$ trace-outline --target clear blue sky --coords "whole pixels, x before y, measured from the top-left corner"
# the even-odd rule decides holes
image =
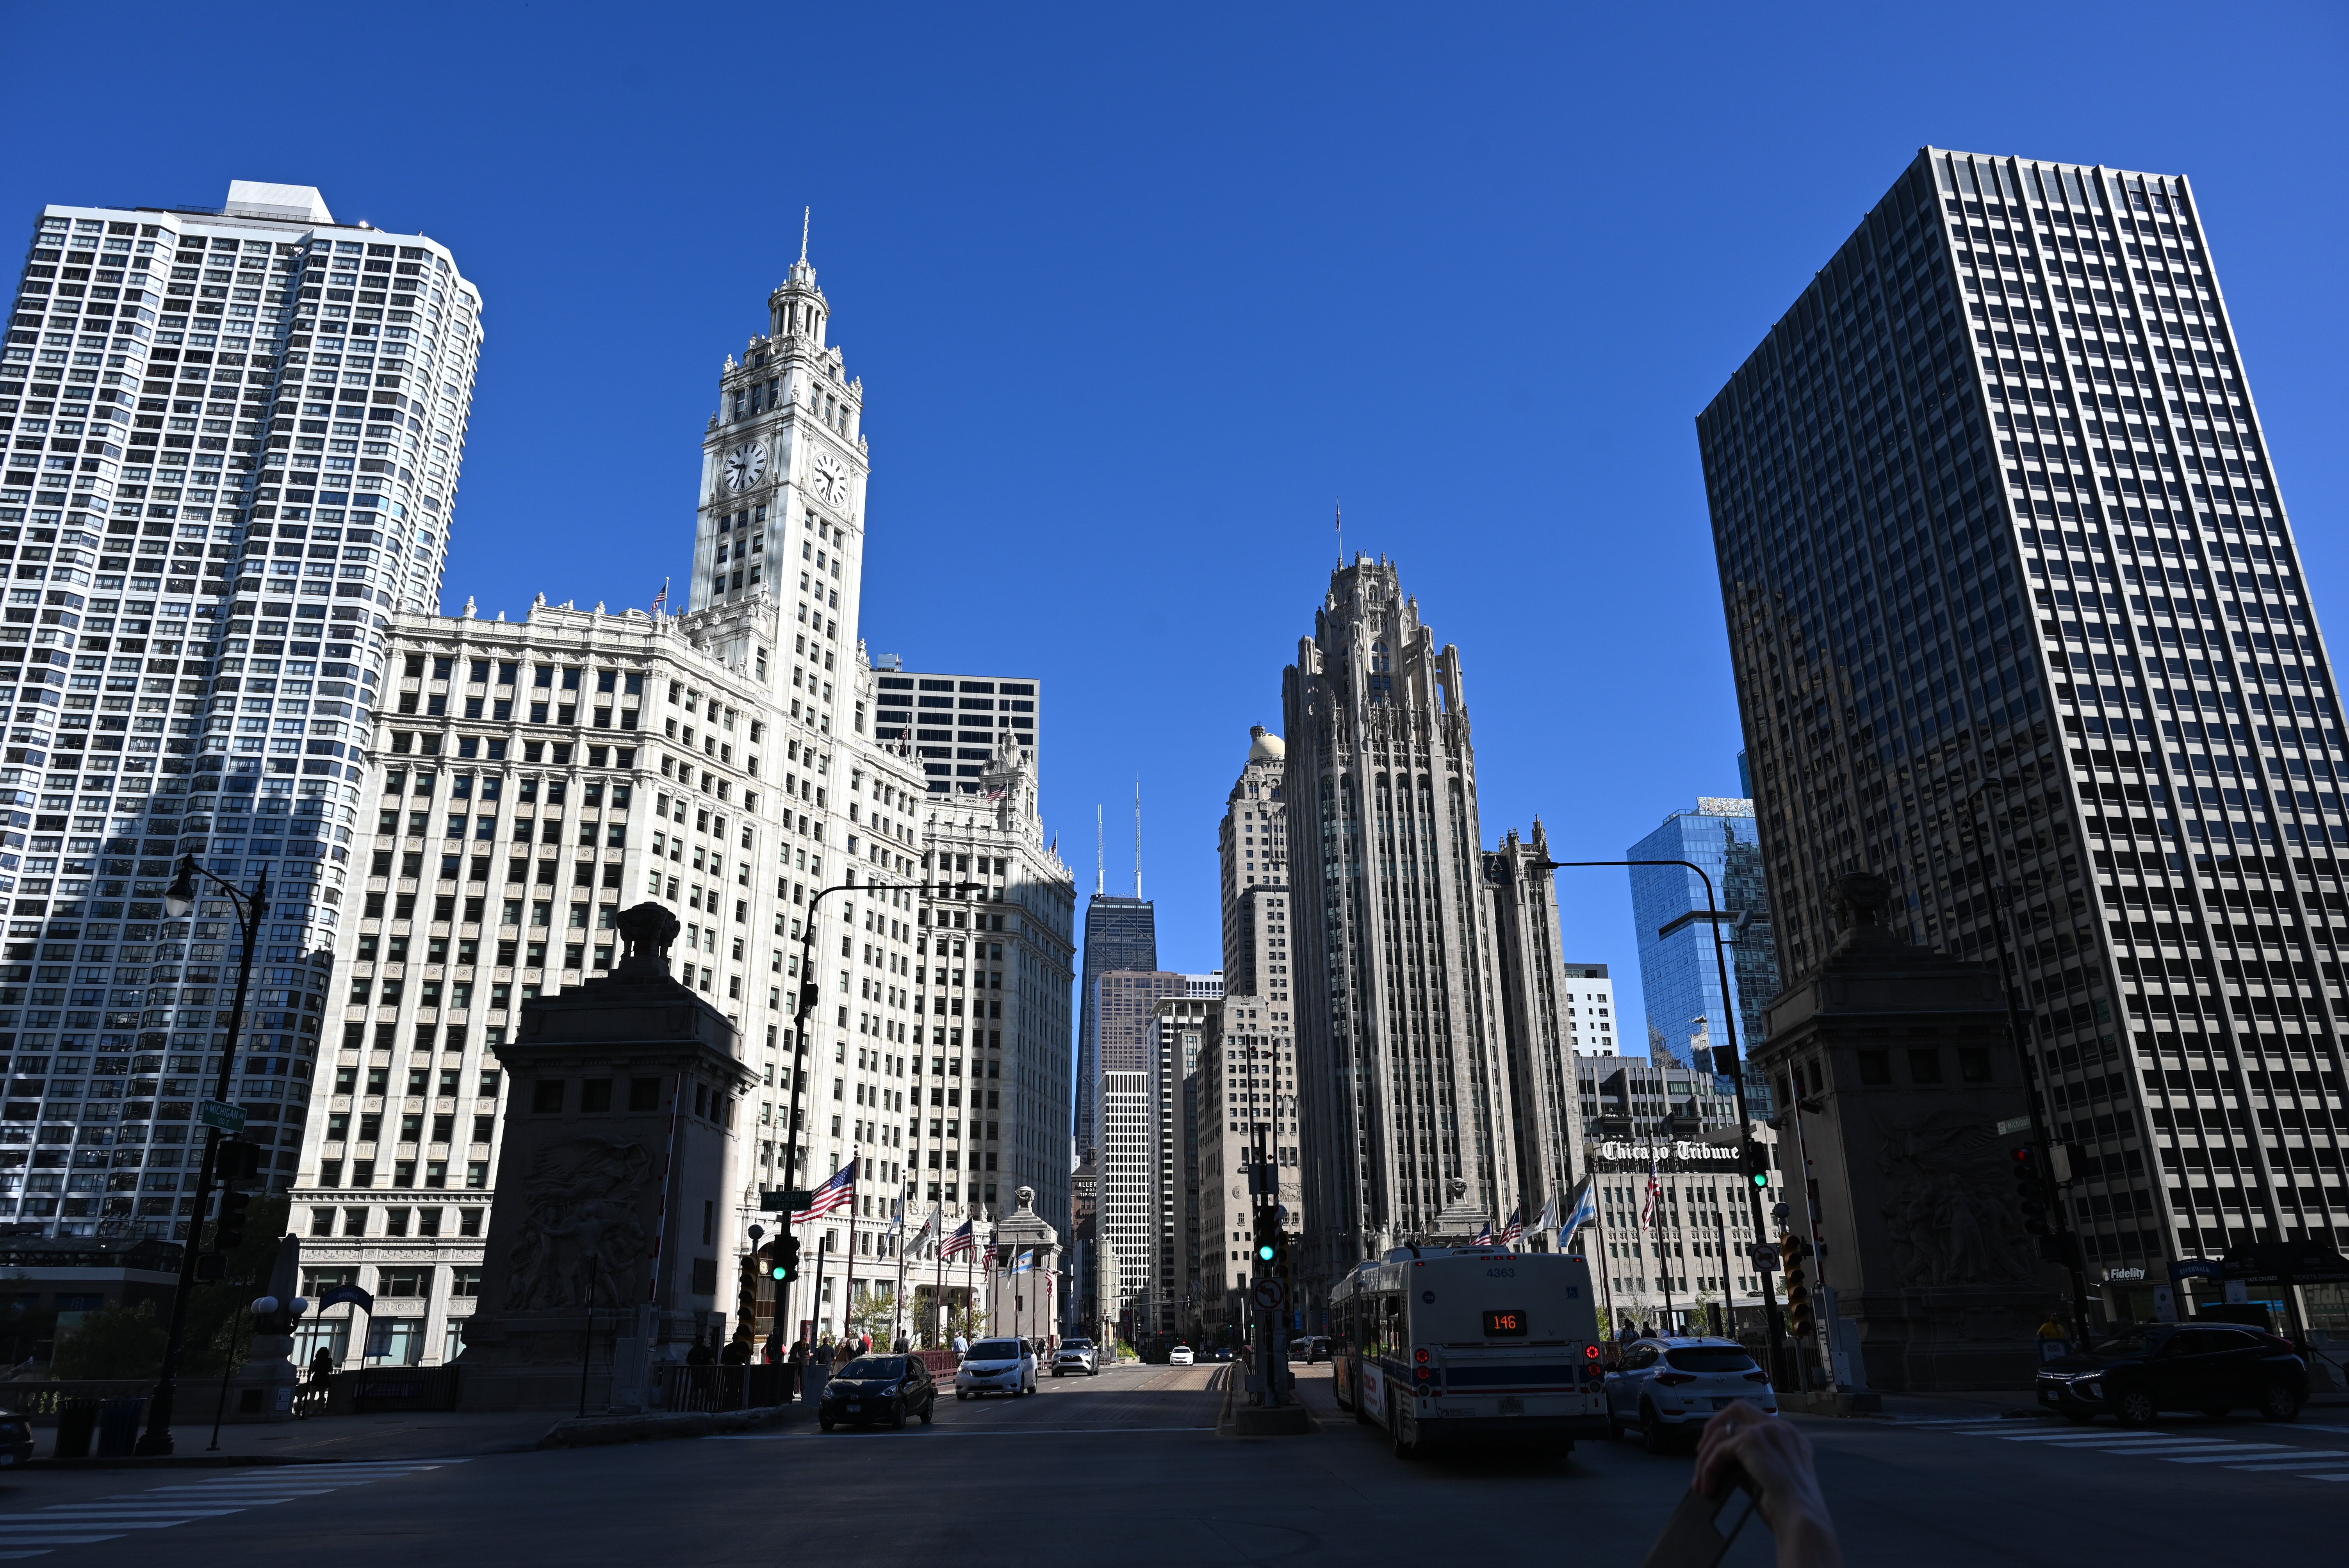
[[[873,460],[865,607],[870,645],[917,663],[1039,675],[1047,685],[1046,810],[1089,890],[1094,802],[1110,805],[1113,886],[1128,877],[1126,806],[1138,773],[1147,796],[1147,875],[1170,967],[1217,962],[1215,826],[1255,722],[1278,727],[1279,676],[1327,583],[1332,499],[1344,498],[1349,546],[1393,554],[1437,634],[1464,650],[1488,839],[1542,814],[1561,859],[1615,855],[1696,794],[1734,792],[1738,732],[1692,428],[1696,412],[1921,144],[2110,163],[2194,178],[2322,613],[2343,578],[2344,11],[2336,5],[2040,5],[1963,6],[689,6],[109,7],[99,40],[82,10],[16,5],[0,17],[0,56],[44,76],[0,120],[0,209],[24,221],[40,202],[218,203],[231,177],[319,185],[337,214],[444,240],[485,294],[487,334],[447,592],[519,614],[533,594],[636,605],[688,565],[700,437],[721,359],[757,328],[812,204],[816,260],[851,369],[864,378]],[[1578,872],[1565,903],[1570,952],[1615,965],[1637,1019],[1635,952],[1621,873]]]

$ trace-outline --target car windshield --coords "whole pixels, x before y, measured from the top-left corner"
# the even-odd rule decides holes
[[[968,1354],[969,1359],[979,1361],[1009,1361],[1020,1359],[1022,1353],[1021,1343],[1016,1340],[988,1340],[973,1345]]]
[[[1754,1363],[1744,1350],[1726,1346],[1695,1346],[1671,1349],[1665,1358],[1670,1366],[1678,1370],[1694,1373],[1739,1373],[1754,1370]]]
[[[1088,1338],[1072,1338],[1063,1342],[1062,1348],[1067,1349],[1088,1349],[1092,1348],[1092,1342]]]
[[[905,1369],[905,1358],[897,1357],[862,1357],[851,1362],[834,1376],[843,1379],[892,1379],[904,1377]]]
[[[2175,1330],[2166,1326],[2148,1326],[2125,1332],[2096,1345],[2095,1349],[2104,1354],[2127,1356],[2144,1355],[2160,1346]]]

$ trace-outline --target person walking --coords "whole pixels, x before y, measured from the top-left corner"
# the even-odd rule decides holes
[[[330,1349],[321,1345],[308,1367],[313,1383],[325,1383],[329,1379],[335,1369],[334,1357]]]
[[[810,1347],[806,1340],[802,1338],[794,1341],[790,1349],[788,1360],[788,1391],[794,1397],[800,1396],[803,1389],[806,1366],[810,1357]]]
[[[964,1334],[957,1332],[953,1336],[953,1346],[958,1360],[966,1355],[968,1348],[968,1342]]]
[[[808,1393],[808,1402],[819,1402],[828,1383],[834,1357],[834,1346],[828,1336],[818,1343],[811,1356],[807,1369]]]

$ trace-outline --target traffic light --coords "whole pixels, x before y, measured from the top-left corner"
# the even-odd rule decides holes
[[[235,1189],[259,1184],[261,1150],[256,1144],[238,1140],[222,1140],[216,1151],[215,1175],[224,1188]]]
[[[2026,1144],[2012,1152],[2013,1169],[2017,1201],[2022,1212],[2025,1230],[2034,1236],[2044,1237],[2052,1234],[2048,1210],[2050,1189],[2038,1147]]]
[[[228,1189],[222,1193],[213,1233],[213,1250],[225,1253],[242,1243],[249,1208],[254,1201],[249,1193]]]
[[[1280,1228],[1276,1219],[1272,1231],[1271,1254],[1265,1262],[1265,1271],[1284,1277],[1288,1274],[1289,1264],[1289,1238],[1286,1231]]]
[[[1257,1273],[1261,1274],[1277,1268],[1280,1261],[1284,1244],[1277,1216],[1268,1208],[1257,1211],[1255,1219],[1255,1247],[1254,1253]]]
[[[1771,1161],[1770,1151],[1760,1144],[1753,1144],[1748,1147],[1742,1158],[1743,1168],[1752,1184],[1758,1189],[1765,1189],[1770,1185]]]
[[[795,1236],[785,1234],[771,1248],[771,1276],[778,1283],[788,1283],[798,1277],[800,1244]]]
[[[1798,1340],[1816,1334],[1814,1304],[1807,1279],[1808,1244],[1800,1237],[1787,1232],[1782,1234],[1781,1243],[1789,1332]]]

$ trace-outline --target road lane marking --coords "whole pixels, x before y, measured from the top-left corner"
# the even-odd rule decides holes
[[[39,1556],[57,1547],[113,1541],[130,1532],[159,1530],[336,1491],[465,1462],[459,1459],[316,1468],[299,1483],[271,1483],[241,1477],[166,1486],[0,1517],[0,1561]]]

